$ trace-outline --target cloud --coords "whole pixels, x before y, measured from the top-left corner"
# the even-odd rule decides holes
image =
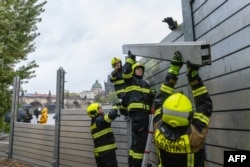
[[[71,92],[80,92],[84,90],[90,90],[97,79],[102,85],[103,89],[108,76],[112,70],[110,62],[113,57],[119,57],[125,62],[125,56],[122,52],[122,44],[145,43],[155,43],[160,41],[170,32],[166,24],[161,22],[163,18],[171,16],[179,22],[182,20],[181,1],[174,1],[168,2],[164,0],[139,0],[135,1],[131,0],[76,0],[72,1],[66,0],[50,0],[45,6],[45,12],[41,14],[42,22],[37,24],[38,30],[41,34],[35,41],[36,45],[36,51],[28,56],[30,60],[35,60],[40,66],[36,71],[37,77],[30,80],[28,84],[22,85],[23,89],[30,93],[38,92],[39,93],[48,93],[49,89],[54,95],[56,92],[56,72],[61,66],[67,72],[65,78],[66,78],[65,89]]]

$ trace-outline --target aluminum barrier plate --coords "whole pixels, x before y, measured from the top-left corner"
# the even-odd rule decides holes
[[[122,46],[123,53],[126,54],[130,51],[134,55],[147,58],[158,59],[162,60],[171,61],[173,57],[175,52],[177,51],[181,52],[182,56],[183,63],[185,63],[189,61],[194,64],[199,65],[211,65],[211,57],[210,44],[207,43],[203,41],[197,41],[195,42],[164,42],[160,43],[138,44],[126,44]]]

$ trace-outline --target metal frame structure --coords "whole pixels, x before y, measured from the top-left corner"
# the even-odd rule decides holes
[[[57,71],[57,82],[56,105],[55,125],[55,135],[54,156],[54,160],[52,163],[53,167],[58,167],[59,165],[59,152],[60,144],[59,146],[60,140],[60,119],[61,111],[64,107],[64,90],[65,76],[65,72],[63,68],[61,66]]]
[[[15,78],[14,76],[13,83],[12,98],[12,102],[10,118],[11,118],[10,121],[10,132],[13,132],[11,133],[10,134],[9,141],[9,145],[8,158],[12,158],[13,144],[13,137],[14,127],[16,126],[14,126],[17,119],[18,105],[19,98],[20,84],[20,78],[21,77],[17,76]]]

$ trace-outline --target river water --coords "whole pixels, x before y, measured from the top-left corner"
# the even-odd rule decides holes
[[[55,113],[49,113],[48,115],[48,119],[46,124],[50,125],[54,125],[55,123],[55,118],[54,120]],[[41,116],[40,114],[38,120],[36,119],[35,115],[33,115],[33,119],[31,121],[32,124],[37,124],[37,122],[40,118]]]

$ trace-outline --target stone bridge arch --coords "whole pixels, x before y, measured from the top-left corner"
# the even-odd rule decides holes
[[[34,113],[34,112],[37,108],[41,108],[41,110],[44,106],[41,102],[37,101],[34,101],[30,103],[31,107],[30,110],[29,108],[30,113]]]

